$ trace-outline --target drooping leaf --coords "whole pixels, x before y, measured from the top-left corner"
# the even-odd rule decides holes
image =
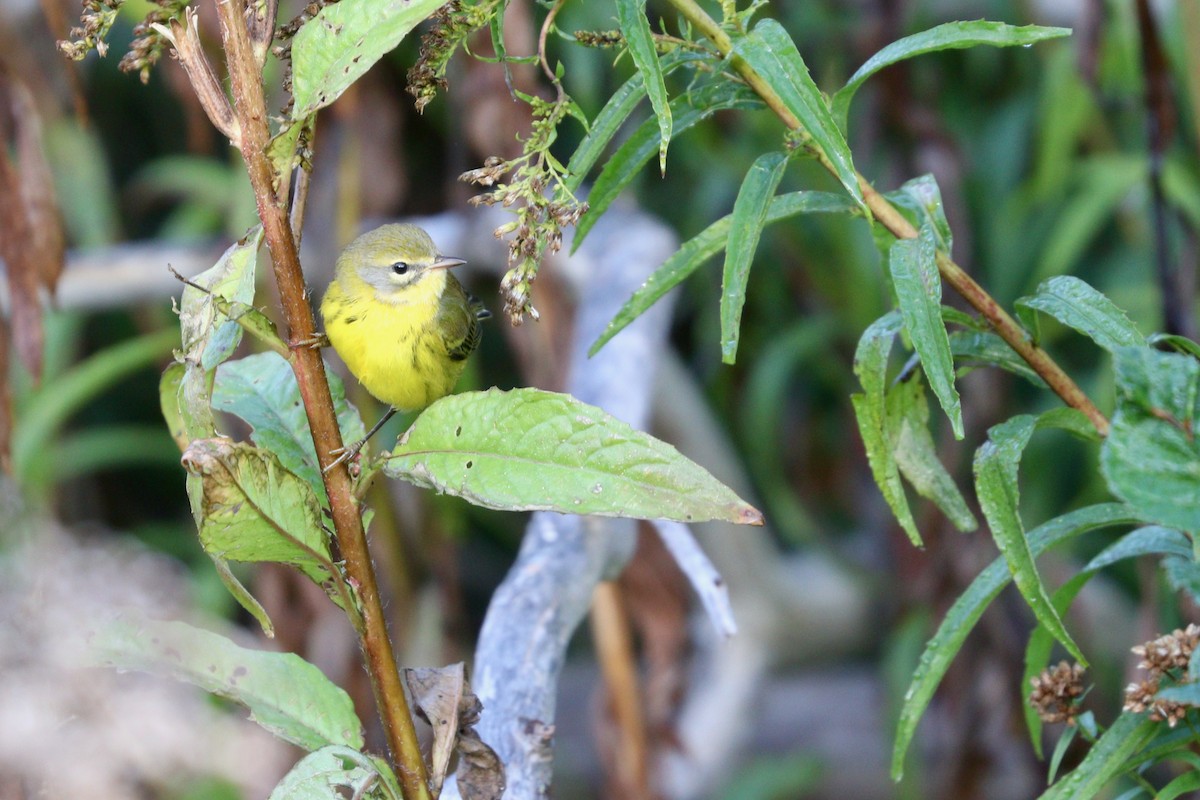
[[[751,266],[763,228],[767,221],[768,208],[786,168],[787,154],[773,151],[758,157],[747,172],[735,201],[726,249],[721,298],[721,338],[722,362],[729,364],[735,363],[745,294]]]
[[[483,707],[467,681],[463,661],[440,668],[405,668],[403,674],[415,711],[433,728],[433,743],[430,749],[430,781],[435,795],[439,793],[459,737],[460,728],[470,727],[477,723]]]
[[[209,553],[211,559],[218,576],[222,583],[242,608],[258,622],[264,634],[269,638],[274,638],[274,627],[266,610],[233,572],[227,561]]]
[[[861,205],[863,201],[849,147],[830,110],[827,100],[813,81],[806,65],[787,31],[774,19],[762,19],[749,34],[734,38],[734,54],[742,58],[769,84],[815,144],[824,154],[839,180],[853,199]]]
[[[356,797],[366,796],[366,790],[375,779],[375,772],[346,757],[344,747],[328,746],[311,752],[295,764],[276,786],[267,800],[334,800],[343,796],[342,791]]]
[[[658,123],[660,140],[659,147],[660,171],[665,174],[667,148],[672,136],[672,115],[662,70],[645,10],[646,0],[616,0],[617,19],[630,54],[639,72],[643,77],[644,85]]]
[[[1057,276],[1042,282],[1035,295],[1017,300],[1018,305],[1041,311],[1090,338],[1103,348],[1110,351],[1127,346],[1146,346],[1146,339],[1124,313],[1109,299],[1082,280],[1073,276]]]
[[[570,192],[576,192],[613,138],[628,119],[646,93],[646,87],[642,72],[637,72],[615,91],[593,121],[587,133],[576,148],[567,166],[568,176],[564,182]],[[701,54],[678,49],[660,57],[659,62],[664,77],[680,66],[704,59]]]
[[[1070,35],[1071,29],[1035,26],[1017,27],[998,22],[978,20],[947,23],[898,40],[884,47],[865,62],[832,98],[833,113],[842,130],[846,130],[848,109],[855,92],[869,77],[885,67],[915,56],[947,49],[962,49],[983,45],[1001,47],[1021,45],[1026,46],[1042,41]]]
[[[1040,576],[1019,515],[1017,477],[1021,456],[1039,420],[1031,415],[1021,415],[991,428],[988,440],[977,450],[974,465],[978,498],[994,539],[1008,564],[1016,585],[1040,623],[1065,646],[1075,659],[1086,666],[1087,662],[1067,631],[1055,609]]]
[[[1139,511],[1145,520],[1191,532],[1200,531],[1200,447],[1194,433],[1200,390],[1200,362],[1188,355],[1160,352],[1142,346],[1116,349],[1114,356],[1119,401],[1110,432],[1101,451],[1101,468],[1111,490]]]
[[[352,84],[387,53],[394,49],[410,31],[444,4],[445,0],[342,0],[338,3],[326,5],[295,34],[292,46],[293,75],[292,80],[294,101],[291,118],[301,120],[332,103]]]
[[[929,430],[929,410],[922,381],[917,376],[893,386],[888,392],[888,417],[898,420],[899,432],[894,452],[896,463],[902,475],[920,495],[934,503],[960,531],[972,531],[979,525],[955,482],[938,457],[935,444]]]
[[[1039,624],[1030,635],[1026,648],[1024,671],[1020,689],[1024,696],[1022,706],[1032,745],[1038,758],[1043,756],[1042,738],[1043,722],[1038,712],[1028,700],[1032,680],[1047,668],[1054,642],[1054,638],[1045,627]],[[1053,606],[1060,616],[1064,616],[1077,595],[1093,576],[1094,572],[1084,571],[1075,575],[1057,590],[1052,599]],[[1049,772],[1051,782],[1057,768],[1053,758]],[[1060,741],[1054,756],[1061,757],[1057,750],[1066,746]]]
[[[463,498],[476,505],[505,510],[536,510],[695,522],[716,518],[742,524],[761,524],[761,514],[704,470],[669,445],[567,395],[531,389],[493,390],[450,395],[427,408],[399,441],[383,467],[386,474]]]
[[[590,349],[588,354],[593,355],[614,336],[672,289],[688,277],[708,259],[723,249],[727,244],[732,221],[732,214],[718,220],[683,245],[655,271],[624,305]],[[800,191],[774,197],[768,206],[765,220],[767,224],[792,216],[805,213],[854,213],[858,208],[844,196],[821,192]]]
[[[356,748],[363,747],[362,729],[349,696],[309,662],[294,654],[252,650],[238,646],[226,637],[179,622],[117,620],[92,634],[89,641],[96,664],[142,671],[187,682],[248,707],[255,722],[279,737],[309,751],[333,744]]]
[[[891,770],[893,779],[899,780],[903,773],[904,758],[920,720],[936,689],[966,638],[986,609],[1011,579],[1006,559],[998,558],[978,575],[947,612],[935,635],[927,643],[904,700],[894,742]],[[1140,519],[1132,509],[1122,504],[1110,503],[1091,506],[1062,515],[1028,532],[1029,551],[1034,558],[1053,547],[1090,530],[1117,525],[1136,524]]]
[[[899,437],[899,422],[890,416],[887,401],[887,365],[895,336],[899,333],[902,321],[898,312],[892,311],[875,321],[861,336],[855,355],[854,370],[864,391],[851,397],[853,408],[873,476],[892,512],[915,546],[922,546],[921,538],[909,508],[895,455]]]
[[[1155,794],[1155,800],[1173,800],[1190,794],[1194,797],[1196,792],[1200,790],[1200,772],[1192,771],[1177,776]]]
[[[1085,565],[1084,571],[1096,571],[1122,560],[1147,555],[1175,555],[1185,559],[1192,559],[1192,546],[1188,537],[1179,531],[1159,526],[1145,526],[1129,532],[1095,556]]]
[[[306,482],[284,469],[272,452],[220,438],[192,441],[183,457],[183,464],[190,474],[189,495],[201,542],[207,552],[224,560],[251,562],[269,561],[292,564],[320,585],[341,581],[330,552],[329,535],[322,523],[321,511],[315,494]]]
[[[288,363],[276,353],[266,352],[223,364],[218,370],[212,401],[214,409],[234,414],[253,427],[251,438],[261,447],[272,452],[286,470],[306,481],[314,489],[321,504],[328,503],[304,407],[294,373]],[[327,372],[343,442],[360,441],[365,435],[364,425],[355,409],[346,401],[343,384],[335,374]]]
[[[661,134],[656,120],[646,120],[613,154],[597,177],[587,198],[589,210],[580,218],[571,244],[572,252],[578,249],[592,228],[611,204],[659,149]],[[671,101],[672,129],[676,137],[700,121],[722,110],[759,108],[762,102],[746,87],[727,81],[707,83]]]
[[[916,239],[899,240],[892,245],[888,261],[896,295],[907,332],[918,355],[930,386],[948,417],[955,437],[960,440],[964,435],[960,400],[954,384],[954,371],[948,335],[941,314],[941,281],[936,262],[937,245],[933,226],[924,225]]]

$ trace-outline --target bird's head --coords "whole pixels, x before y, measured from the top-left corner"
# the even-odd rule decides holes
[[[427,232],[414,225],[405,223],[384,225],[359,236],[348,245],[338,258],[338,274],[350,270],[365,282],[377,289],[381,297],[396,302],[402,302],[406,290],[420,285],[438,294],[445,283],[445,269],[465,263],[463,259],[441,256]]]

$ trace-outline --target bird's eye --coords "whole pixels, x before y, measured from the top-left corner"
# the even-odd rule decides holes
[[[398,275],[403,275],[407,273],[410,265],[405,262],[400,261],[392,264],[391,267],[394,273]]]

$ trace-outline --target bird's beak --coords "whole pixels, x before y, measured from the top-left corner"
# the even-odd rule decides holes
[[[447,269],[467,263],[464,259],[452,257],[439,256],[437,261],[434,262],[428,269],[432,270]]]

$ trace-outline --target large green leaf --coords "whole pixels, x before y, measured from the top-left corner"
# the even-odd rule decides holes
[[[326,5],[296,33],[292,45],[293,120],[301,120],[332,103],[352,84],[387,53],[394,49],[410,31],[444,4],[446,0],[342,0],[338,3]]]
[[[722,361],[728,364],[735,363],[745,294],[751,266],[763,228],[767,222],[767,213],[771,201],[787,166],[787,154],[779,152],[765,153],[751,165],[744,178],[734,205],[726,250],[720,308]]]
[[[1038,418],[1028,415],[1020,415],[991,428],[988,440],[977,450],[974,463],[978,499],[995,541],[1008,564],[1016,584],[1040,623],[1065,646],[1075,659],[1086,666],[1086,660],[1066,630],[1037,571],[1036,564],[1019,515],[1018,469],[1023,451],[1038,424]]]
[[[617,19],[630,54],[641,75],[658,123],[660,138],[659,150],[660,172],[665,173],[667,149],[672,136],[672,115],[663,74],[645,10],[646,0],[616,0]]]
[[[305,410],[294,373],[287,361],[276,353],[266,352],[223,364],[218,370],[212,400],[213,408],[234,414],[253,427],[252,439],[259,446],[272,452],[287,471],[303,479],[313,488],[322,504],[328,503]],[[364,425],[355,409],[346,401],[343,384],[335,374],[327,371],[343,440],[347,442],[360,441],[365,435]]]
[[[1188,355],[1159,352],[1144,346],[1117,349],[1114,356],[1118,394],[1117,412],[1113,417],[1111,430],[1101,452],[1101,468],[1111,490],[1141,513],[1145,520],[1191,532],[1200,532],[1200,446],[1194,434],[1200,391],[1200,362]]]
[[[90,635],[92,657],[100,664],[127,670],[138,670],[187,682],[248,707],[255,722],[281,738],[309,751],[334,744],[360,749],[363,745],[362,729],[349,696],[313,665],[294,654],[253,650],[238,646],[225,637],[178,622],[116,620]]]
[[[960,399],[954,384],[954,369],[947,330],[942,320],[941,307],[942,286],[936,262],[937,246],[933,225],[922,225],[918,238],[898,240],[891,247],[888,262],[899,307],[909,336],[920,360],[931,388],[949,419],[955,438],[960,439],[964,436]]]
[[[895,736],[891,769],[893,778],[898,780],[903,774],[904,759],[918,724],[943,677],[966,638],[987,608],[1012,578],[1005,558],[998,558],[981,572],[950,608],[934,636],[927,643],[904,699]],[[1091,506],[1062,515],[1028,532],[1029,551],[1035,557],[1053,547],[1090,530],[1117,525],[1135,524],[1140,520],[1133,510],[1121,504],[1111,503]]]
[[[1146,339],[1124,313],[1107,297],[1080,279],[1073,276],[1057,276],[1042,282],[1034,296],[1018,299],[1017,305],[1041,311],[1090,338],[1103,348],[1110,351],[1127,346],[1145,346]]]
[[[494,390],[462,393],[441,399],[425,410],[399,441],[384,465],[386,474],[463,498],[474,504],[504,510],[535,510],[694,522],[717,519],[743,524],[761,524],[763,516],[710,474],[669,445],[567,395],[531,389]]]
[[[719,219],[683,245],[655,271],[618,312],[588,352],[593,355],[614,336],[672,289],[688,277],[708,259],[723,249],[727,244],[733,220],[732,214]],[[773,197],[767,208],[765,224],[803,213],[818,213],[857,212],[857,206],[844,196],[814,191],[800,191]]]
[[[806,65],[787,31],[774,19],[762,19],[749,34],[734,38],[734,54],[744,59],[779,96],[785,106],[797,119],[813,142],[824,154],[839,180],[848,192],[860,205],[863,201],[849,146],[831,113],[827,100],[813,81]]]
[[[320,585],[340,580],[330,552],[329,534],[323,526],[321,509],[314,492],[306,482],[284,469],[271,452],[222,438],[194,440],[183,455],[183,463],[193,479],[188,483],[189,495],[201,542],[206,551],[223,560],[250,562],[280,562],[294,565]]]
[[[580,219],[571,246],[573,252],[578,249],[594,225],[620,193],[659,149],[661,141],[661,133],[656,120],[648,120],[636,129],[607,162],[592,187],[587,198],[588,210]],[[727,81],[706,83],[683,95],[676,97],[670,104],[673,134],[676,136],[720,110],[760,108],[762,102],[745,86]]]
[[[855,92],[871,76],[885,67],[915,56],[947,49],[962,49],[983,45],[1000,47],[1020,45],[1027,46],[1037,42],[1070,35],[1070,29],[1035,26],[1014,27],[1004,23],[982,20],[948,23],[898,40],[884,47],[865,62],[832,98],[833,114],[842,130],[846,130],[848,109]]]

